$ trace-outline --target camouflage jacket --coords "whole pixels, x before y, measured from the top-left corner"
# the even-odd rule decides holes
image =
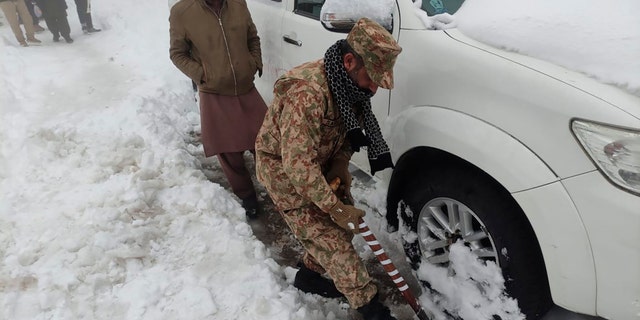
[[[346,139],[346,130],[337,107],[334,103],[329,91],[323,59],[303,64],[291,70],[278,79],[274,86],[274,99],[269,108],[256,140],[256,164],[257,178],[265,187],[279,210],[287,210],[313,204],[326,213],[338,200],[329,186],[324,176],[333,158],[350,159],[352,153]]]

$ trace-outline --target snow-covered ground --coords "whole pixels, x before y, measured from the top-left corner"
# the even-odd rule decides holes
[[[73,1],[67,1],[74,44],[53,43],[49,31],[37,35],[43,42],[42,46],[19,47],[6,22],[0,29],[0,309],[0,319],[347,319],[349,306],[344,302],[301,293],[291,285],[295,269],[275,263],[276,253],[256,238],[235,196],[207,176],[198,139],[199,116],[190,81],[173,66],[168,57],[168,10],[166,2],[153,0],[127,0],[93,1],[93,23],[104,31],[90,35],[81,34]],[[519,319],[514,301],[502,295],[502,280],[494,266],[479,266],[462,247],[456,247],[452,255],[453,264],[482,270],[482,280],[491,285],[480,290],[472,281],[461,276],[450,278],[443,269],[431,270],[434,282],[447,282],[449,290],[436,299],[447,300],[446,306],[468,319],[482,319],[478,315],[502,314],[503,319]],[[353,192],[361,207],[367,210],[367,222],[400,267],[404,257],[399,246],[399,233],[388,235],[377,212],[384,212],[385,185],[359,186]],[[353,241],[364,259],[375,259],[360,237]],[[421,303],[443,318],[443,307],[431,305],[432,296],[422,295]],[[405,306],[391,305],[401,320],[411,316]]]

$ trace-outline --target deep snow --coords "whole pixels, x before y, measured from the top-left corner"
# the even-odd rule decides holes
[[[93,1],[93,19],[103,32],[82,36],[72,0],[67,3],[74,44],[53,43],[48,31],[37,35],[45,43],[27,48],[19,48],[7,24],[1,27],[0,109],[0,319],[346,319],[349,315],[347,303],[302,293],[290,285],[296,269],[276,263],[278,252],[256,239],[236,198],[211,178],[205,167],[215,164],[215,159],[205,159],[198,141],[199,115],[189,80],[172,65],[168,56],[168,9],[165,1]],[[461,268],[477,268],[490,286],[481,293],[472,281],[463,277],[448,278],[444,269],[430,269],[435,281],[449,282],[445,296],[449,307],[464,315],[479,310],[491,315],[517,311],[514,301],[502,295],[502,280],[494,265],[481,266],[461,247],[455,247],[451,258]],[[398,233],[388,235],[379,213],[384,213],[385,186],[380,183],[369,185],[359,183],[353,194],[367,213],[367,222],[399,266],[403,266]],[[362,240],[356,237],[355,244],[364,260],[376,259]],[[620,81],[637,91],[639,71]],[[421,302],[442,317],[442,308],[431,305],[431,297],[424,295]],[[397,315],[411,317],[405,305],[390,305]],[[626,16],[618,16],[613,22],[627,23]],[[476,31],[481,38],[484,32],[495,35],[493,29]],[[481,18],[462,11],[469,21]],[[559,22],[555,26],[571,25],[571,21]],[[637,59],[628,71],[638,69]],[[607,82],[616,75],[601,76]]]

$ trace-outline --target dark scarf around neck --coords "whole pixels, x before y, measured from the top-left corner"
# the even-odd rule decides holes
[[[347,133],[347,137],[354,152],[358,152],[361,147],[366,147],[372,175],[381,170],[394,167],[391,158],[387,144],[383,137],[378,123],[372,111],[370,99],[373,95],[369,90],[365,90],[358,87],[354,80],[349,77],[343,64],[342,55],[340,51],[341,42],[347,40],[339,40],[326,51],[324,58],[325,67],[330,90],[334,101],[337,105],[346,127]],[[364,117],[364,133],[360,126],[358,120],[353,111],[354,104],[358,106]]]

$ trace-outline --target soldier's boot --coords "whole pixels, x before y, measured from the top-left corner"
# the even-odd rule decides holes
[[[356,309],[362,316],[364,320],[398,320],[390,314],[390,310],[384,305],[378,301],[378,294],[376,294],[372,300],[368,304]]]
[[[316,294],[330,298],[339,298],[345,296],[339,291],[338,291],[333,281],[324,277],[320,274],[308,268],[302,263],[297,263],[300,268],[295,277],[294,286],[303,292]]]

